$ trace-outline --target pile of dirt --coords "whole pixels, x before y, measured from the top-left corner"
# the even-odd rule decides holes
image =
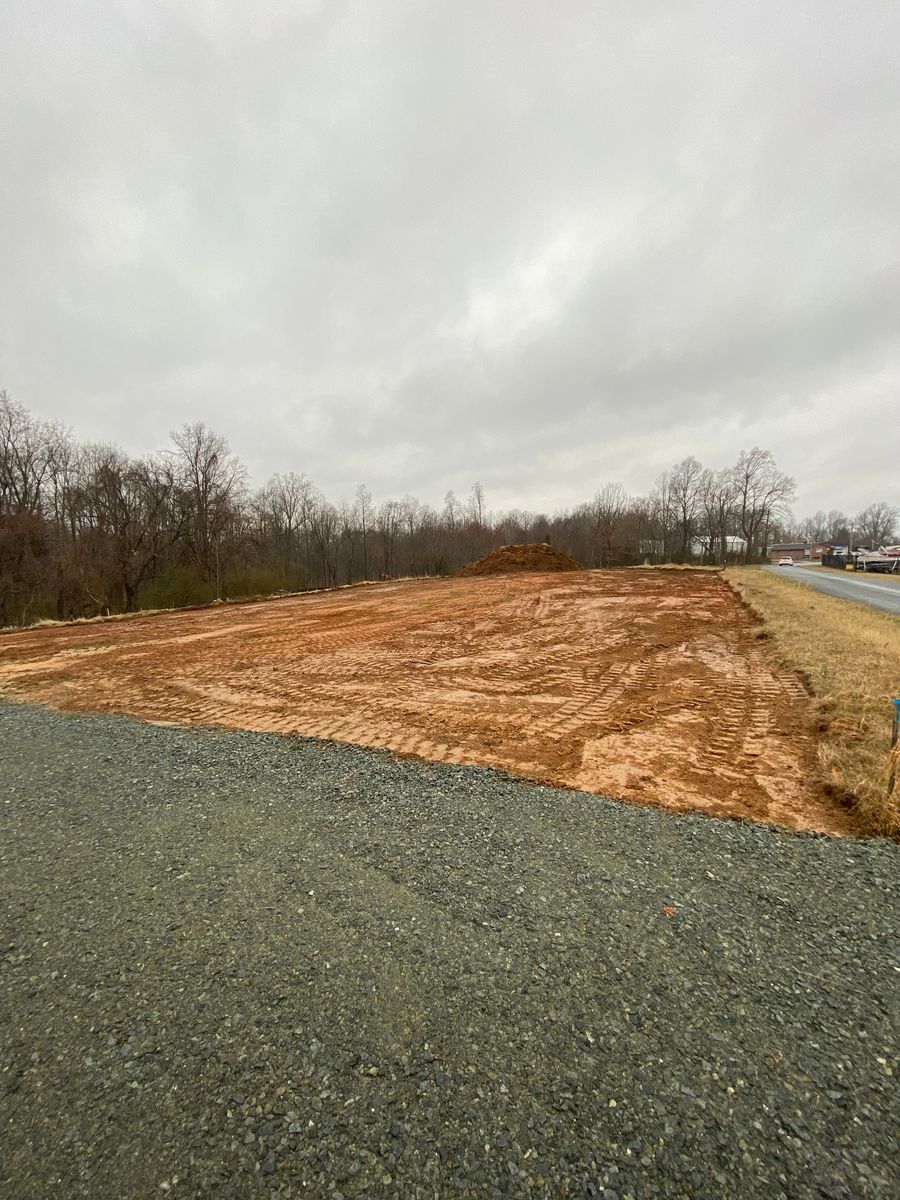
[[[576,571],[584,569],[576,561],[547,543],[505,545],[492,551],[481,559],[462,568],[458,573],[459,577],[528,572],[549,572]]]

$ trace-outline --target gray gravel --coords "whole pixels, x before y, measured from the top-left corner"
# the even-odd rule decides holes
[[[3,926],[0,935],[0,1195],[11,1197],[489,1197],[897,1197],[900,1189],[891,1156],[898,1122],[898,846],[781,835],[760,827],[666,814],[508,779],[488,770],[425,765],[355,748],[242,733],[164,728],[0,704]]]

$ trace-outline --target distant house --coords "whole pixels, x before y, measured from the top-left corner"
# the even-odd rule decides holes
[[[768,548],[767,555],[769,561],[776,562],[783,557],[790,557],[796,561],[803,561],[809,557],[808,551],[808,547],[806,543],[777,543]]]
[[[691,553],[693,557],[716,557],[722,552],[721,539],[714,539],[711,544],[709,539],[696,538],[691,541]],[[730,536],[724,539],[726,556],[730,558],[743,556],[746,549],[746,540],[739,536]]]
[[[810,543],[778,543],[768,548],[767,556],[770,561],[776,561],[781,558],[789,556],[797,561],[807,560],[820,561],[824,553],[829,555],[832,551],[831,543],[818,541]]]

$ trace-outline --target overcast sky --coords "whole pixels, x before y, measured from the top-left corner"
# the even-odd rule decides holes
[[[874,499],[900,500],[900,72],[898,3],[586,0],[326,0],[176,0],[3,0],[0,24],[0,385],[39,416],[63,419],[82,439],[115,441],[134,453],[162,447],[178,424],[199,418],[225,435],[259,484],[275,471],[304,471],[336,502],[365,480],[378,498],[410,492],[432,502],[482,480],[490,507],[556,508],[583,499],[610,479],[644,493],[660,471],[691,452],[708,466],[727,466],[745,446],[766,446],[799,482],[798,516],[818,507],[855,510]]]

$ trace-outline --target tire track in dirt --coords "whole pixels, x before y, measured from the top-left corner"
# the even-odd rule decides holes
[[[0,687],[7,695],[66,709],[126,713],[146,720],[233,727],[343,741],[443,762],[483,764],[635,801],[844,833],[853,831],[850,818],[811,784],[815,739],[808,700],[800,681],[767,659],[747,614],[723,580],[710,572],[635,570],[414,582],[97,624],[30,630],[0,638]]]

